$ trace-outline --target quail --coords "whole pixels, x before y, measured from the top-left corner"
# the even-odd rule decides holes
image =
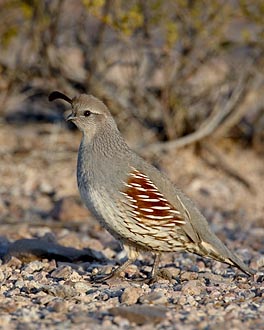
[[[92,95],[82,94],[72,99],[60,92],[54,91],[49,96],[50,101],[61,99],[71,104],[72,112],[66,119],[75,124],[82,132],[82,138],[79,149],[77,165],[77,179],[79,191],[83,202],[103,227],[107,229],[115,238],[121,242],[127,254],[127,260],[110,274],[102,276],[101,280],[105,280],[124,271],[126,267],[136,260],[140,252],[149,251],[154,254],[154,262],[150,275],[150,279],[156,279],[161,253],[169,252],[187,251],[201,256],[210,258],[234,266],[250,276],[254,271],[250,268],[224,245],[210,229],[207,221],[190,199],[180,190],[162,173],[131,150],[120,133],[114,120],[107,106]]]

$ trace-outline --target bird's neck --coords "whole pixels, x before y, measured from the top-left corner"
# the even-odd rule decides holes
[[[108,158],[122,156],[126,154],[129,148],[116,126],[108,125],[110,124],[105,124],[91,137],[89,133],[87,135],[84,131],[80,148],[88,149],[87,152],[93,155],[100,157],[104,157]]]

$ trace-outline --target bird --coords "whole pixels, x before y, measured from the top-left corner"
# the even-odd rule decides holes
[[[247,266],[235,253],[231,252],[221,240],[212,232],[207,221],[191,199],[184,194],[167,176],[141,157],[130,148],[121,134],[109,109],[102,101],[92,95],[82,94],[71,98],[58,91],[54,91],[49,96],[49,101],[61,99],[69,103],[72,111],[67,120],[73,122],[82,133],[77,162],[77,182],[81,198],[85,205],[104,228],[121,243],[127,255],[126,261],[115,269],[109,274],[101,274],[97,281],[104,281],[114,276],[119,276],[132,263],[136,261],[140,254],[149,251],[154,255],[154,261],[148,279],[155,282],[159,275],[159,264],[162,253],[171,252],[189,252],[204,257],[210,258],[237,268],[247,275],[252,275],[256,272]]]

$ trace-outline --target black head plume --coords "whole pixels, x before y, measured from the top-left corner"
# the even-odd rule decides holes
[[[54,92],[50,93],[49,98],[48,98],[50,102],[55,100],[58,99],[62,99],[71,104],[72,104],[72,99],[69,98],[69,97],[62,93],[58,91],[52,91]]]

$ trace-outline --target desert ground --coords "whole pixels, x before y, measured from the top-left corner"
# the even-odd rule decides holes
[[[250,278],[236,269],[217,262],[186,253],[163,254],[161,266],[172,274],[171,280],[162,279],[150,285],[135,279],[147,277],[153,261],[151,254],[144,254],[123,274],[123,278],[99,284],[91,281],[92,276],[99,272],[108,273],[125,257],[119,244],[93,218],[81,203],[76,182],[76,161],[81,133],[76,130],[70,130],[63,124],[35,123],[21,125],[1,123],[1,164],[0,168],[1,186],[1,242],[0,249],[3,262],[0,269],[1,288],[0,303],[1,329],[131,329],[139,327],[143,329],[214,329],[228,328],[239,329],[263,329],[264,320],[263,285],[263,239],[264,235],[263,220],[263,159],[251,150],[226,145],[221,147],[227,161],[236,165],[241,175],[250,182],[250,189],[222,171],[209,165],[196,155],[193,147],[185,148],[174,152],[164,153],[155,158],[160,168],[192,198],[206,216],[214,232],[234,251],[258,273]]]

